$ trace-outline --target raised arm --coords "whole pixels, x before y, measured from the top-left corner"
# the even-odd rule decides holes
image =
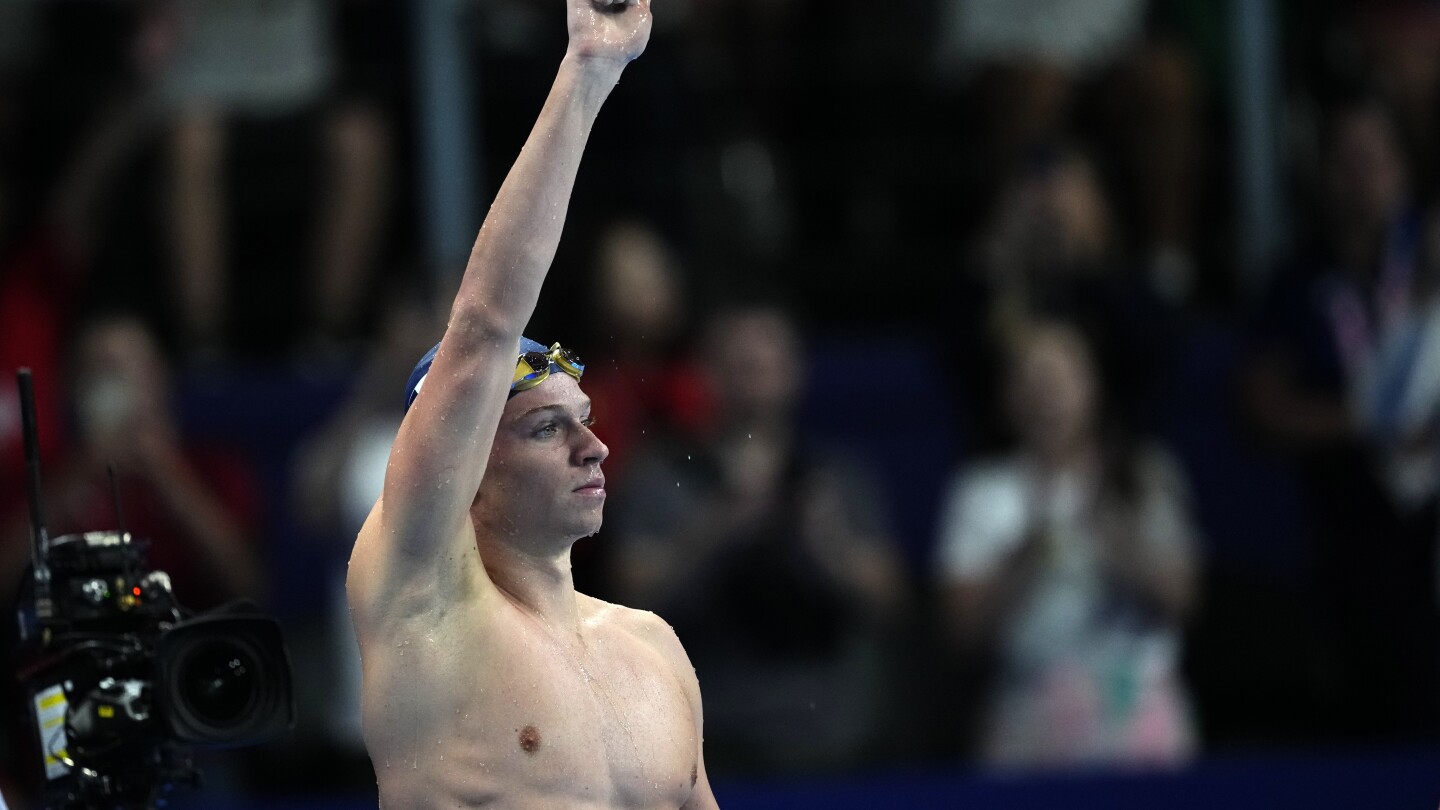
[[[403,421],[389,460],[382,497],[357,541],[351,568],[353,580],[359,566],[368,591],[361,601],[387,600],[387,595],[446,587],[447,580],[434,574],[458,571],[458,554],[476,554],[467,514],[481,481],[515,366],[520,332],[530,318],[559,241],[576,173],[592,124],[627,63],[643,52],[650,30],[649,0],[567,0],[569,43],[550,93],[521,152],[504,181],[479,232],[423,389]]]

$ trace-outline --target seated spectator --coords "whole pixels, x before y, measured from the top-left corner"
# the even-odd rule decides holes
[[[863,765],[884,752],[878,731],[896,682],[887,670],[887,634],[903,618],[906,600],[900,552],[867,471],[837,456],[820,437],[808,437],[794,410],[804,386],[805,354],[792,316],[771,304],[729,307],[711,319],[702,355],[717,398],[717,420],[698,441],[648,442],[612,485],[616,495],[607,518],[613,545],[615,599],[659,613],[683,638],[706,692],[706,764],[714,775],[838,770]]]
[[[1085,326],[1105,374],[1110,407],[1144,429],[1156,429],[1157,399],[1164,390],[1169,363],[1183,330],[1178,311],[1164,300],[1142,275],[1130,272],[1131,260],[1119,233],[1123,226],[1112,205],[1109,190],[1088,151],[1074,144],[1060,142],[1031,152],[1029,161],[1007,176],[963,267],[950,281],[954,288],[945,322],[938,327],[956,362],[958,396],[969,398],[972,392],[992,390],[1007,371],[998,364],[1007,331],[1042,312],[1062,312]],[[1005,430],[998,402],[975,401],[982,447],[989,446]]]
[[[1192,612],[1197,578],[1195,531],[1180,470],[1165,450],[1154,443],[1130,440],[1115,423],[1085,334],[1061,320],[1029,321],[1012,335],[1004,366],[1003,405],[1014,440],[1005,452],[968,461],[956,471],[943,504],[935,561],[942,629],[962,656],[986,664],[973,744],[978,762],[995,768],[1174,765],[1187,761],[1198,749],[1188,693],[1179,668],[1185,618]]]

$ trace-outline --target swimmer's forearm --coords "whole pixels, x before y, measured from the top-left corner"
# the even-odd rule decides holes
[[[614,60],[587,58],[567,54],[530,136],[503,183],[477,237],[452,312],[452,328],[458,322],[492,327],[497,334],[518,334],[533,313],[543,281],[557,249],[582,153],[601,106],[618,81],[625,64]]]

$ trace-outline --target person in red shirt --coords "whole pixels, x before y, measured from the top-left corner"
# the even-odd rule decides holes
[[[153,335],[142,322],[128,315],[105,315],[82,326],[70,350],[64,409],[73,435],[59,454],[42,458],[45,516],[50,537],[120,527],[149,544],[148,566],[169,573],[178,599],[186,607],[200,612],[238,597],[260,598],[261,571],[257,552],[249,538],[259,519],[258,485],[248,459],[233,448],[188,440],[179,430],[169,402],[169,367]],[[3,541],[6,588],[13,588],[28,553],[28,511],[23,501],[9,504]]]

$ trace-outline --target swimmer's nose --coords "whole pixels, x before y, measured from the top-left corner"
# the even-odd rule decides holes
[[[582,426],[582,439],[577,448],[577,460],[580,465],[601,464],[609,455],[609,449],[589,427]]]

